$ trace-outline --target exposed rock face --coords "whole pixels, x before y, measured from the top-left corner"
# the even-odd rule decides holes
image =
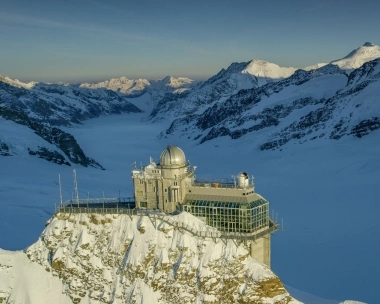
[[[54,151],[46,147],[40,147],[36,150],[28,148],[29,154],[33,156],[37,156],[48,161],[58,164],[71,165],[61,153],[62,151],[69,161],[75,164],[79,164],[85,167],[91,166],[95,168],[104,169],[100,164],[93,159],[86,156],[74,137],[70,134],[56,127],[52,127],[45,123],[38,122],[31,119],[25,114],[9,109],[0,107],[0,116],[5,119],[27,127],[47,142],[53,145],[59,149],[59,151],[55,150]],[[4,142],[2,150],[6,151],[7,155],[18,155],[14,152],[11,153],[9,148]]]
[[[81,123],[81,121],[103,115],[142,112],[136,107],[127,101],[125,97],[112,91],[87,89],[66,85],[32,83],[26,84],[3,77],[0,80],[0,117],[13,121],[18,124],[28,127],[43,139],[57,148],[54,152],[46,146],[38,150],[32,149],[30,155],[34,155],[57,164],[68,164],[73,163],[103,169],[101,165],[94,160],[86,156],[72,135],[58,128],[62,126],[70,126]],[[6,147],[13,144],[2,140],[1,155],[17,155],[17,151],[10,152]],[[46,155],[49,149],[51,155]],[[62,155],[66,155],[67,159]]]
[[[0,155],[3,156],[10,156],[12,155],[9,147],[6,143],[1,140],[0,141]]]
[[[201,113],[197,113],[176,119],[166,131],[161,133],[160,137],[179,136],[184,136],[201,144],[219,137],[227,136],[233,139],[237,139],[252,132],[252,140],[261,150],[276,149],[281,148],[291,140],[301,144],[306,141],[322,138],[337,140],[345,136],[353,135],[359,138],[379,129],[380,111],[378,100],[380,84],[380,58],[366,63],[361,67],[352,72],[349,76],[337,66],[330,64],[316,70],[307,71],[298,70],[288,78],[259,87],[247,90],[241,90],[236,94],[223,101],[216,102],[209,106]]]
[[[73,303],[298,303],[287,293],[282,284],[269,268],[251,258],[243,244],[238,245],[232,241],[213,240],[199,238],[159,220],[135,216],[131,219],[127,215],[73,214],[58,214],[52,218],[50,223],[36,243],[27,249],[26,253],[31,260],[42,265],[55,276],[61,279],[65,293],[72,299]],[[177,222],[185,222],[201,230],[213,229],[186,212],[172,217]]]
[[[166,94],[157,104],[154,108],[150,116],[153,121],[167,119],[167,113],[171,112],[171,116],[186,115],[190,115],[220,100],[227,98],[241,90],[254,88],[280,80],[293,74],[296,69],[292,68],[281,67],[275,64],[260,60],[252,60],[248,62],[233,63],[226,69],[222,69],[219,73],[211,77],[206,81],[199,83],[190,90],[183,92],[175,92],[178,94]]]

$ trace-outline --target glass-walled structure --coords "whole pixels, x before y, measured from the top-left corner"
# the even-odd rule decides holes
[[[214,197],[203,195],[188,195],[182,207],[182,210],[190,213],[199,218],[204,218],[206,224],[216,228],[221,231],[230,232],[235,232],[248,233],[253,232],[261,228],[268,227],[269,223],[269,203],[264,199],[255,195],[244,197]]]

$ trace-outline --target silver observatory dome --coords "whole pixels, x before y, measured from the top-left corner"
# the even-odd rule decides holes
[[[170,145],[161,153],[160,160],[160,165],[166,167],[181,167],[186,165],[186,160],[184,152],[178,147],[176,146]]]

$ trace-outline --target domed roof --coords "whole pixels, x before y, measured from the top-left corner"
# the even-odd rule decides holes
[[[161,153],[160,160],[160,165],[163,166],[177,167],[186,165],[186,160],[184,152],[178,147],[176,146],[170,145]]]

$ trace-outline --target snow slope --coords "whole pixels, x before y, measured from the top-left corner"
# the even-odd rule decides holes
[[[57,304],[72,304],[71,299],[63,293],[62,282],[44,267],[29,260],[24,252],[18,251],[13,252],[0,249],[0,303],[13,303],[48,304],[52,303]]]

